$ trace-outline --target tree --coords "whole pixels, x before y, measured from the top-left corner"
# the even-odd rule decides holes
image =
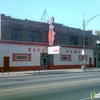
[[[95,32],[97,36],[100,36],[100,30],[96,30]]]

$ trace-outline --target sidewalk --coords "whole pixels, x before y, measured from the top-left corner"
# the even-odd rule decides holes
[[[3,77],[9,77],[22,76],[31,76],[40,75],[44,75],[57,74],[62,74],[75,73],[88,72],[94,72],[98,71],[96,72],[100,71],[100,68],[87,68],[86,71],[84,71],[80,68],[81,69],[64,69],[50,70],[41,70],[31,71],[27,71],[13,72],[1,72],[0,74],[0,78]]]

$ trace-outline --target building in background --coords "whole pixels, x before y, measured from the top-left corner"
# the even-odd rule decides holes
[[[0,17],[0,70],[1,72],[3,68],[4,71],[13,71],[32,70],[52,69],[57,69],[76,68],[81,68],[81,67],[84,63],[84,55],[82,54],[83,46],[83,30],[66,26],[62,25],[63,24],[54,23],[54,30],[56,34],[55,37],[54,46],[60,46],[60,50],[59,54],[48,54],[48,50],[47,49],[49,45],[48,42],[48,38],[49,24],[46,23],[33,21],[25,19],[25,20],[18,19],[14,18],[9,17],[11,16],[6,16],[3,14],[1,14]],[[93,67],[94,60],[93,55],[93,38],[92,31],[85,31],[85,41],[86,67]]]
[[[94,57],[94,67],[100,67],[100,36],[94,35],[93,36],[93,45]]]

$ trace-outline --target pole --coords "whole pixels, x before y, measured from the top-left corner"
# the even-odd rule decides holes
[[[85,57],[86,59],[85,54],[85,22],[83,18],[83,44],[84,56],[84,72],[86,69],[86,60]]]
[[[85,21],[85,13],[84,13],[83,26],[83,43],[84,55],[84,71],[86,71],[86,59],[85,46],[85,28],[88,23],[93,19],[98,16],[100,16],[100,14],[94,16]]]

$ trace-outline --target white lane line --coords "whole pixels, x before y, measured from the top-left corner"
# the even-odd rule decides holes
[[[79,100],[87,100],[92,98],[90,97],[81,99]]]

